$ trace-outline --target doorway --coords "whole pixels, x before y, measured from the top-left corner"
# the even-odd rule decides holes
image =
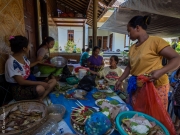
[[[109,41],[109,48],[112,52],[112,48],[113,38],[113,34],[110,34]]]
[[[108,37],[107,36],[103,36],[103,50],[107,50],[107,41]]]

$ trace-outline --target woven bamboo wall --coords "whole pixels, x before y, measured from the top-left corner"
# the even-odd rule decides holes
[[[0,74],[2,74],[4,73],[4,69],[5,63],[8,57],[7,56],[10,52],[9,44],[9,40],[8,42],[10,36],[21,35],[25,35],[24,15],[23,12],[23,1],[21,0],[0,0]]]

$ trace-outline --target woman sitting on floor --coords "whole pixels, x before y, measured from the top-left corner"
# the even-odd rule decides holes
[[[87,65],[90,69],[94,71],[98,71],[104,67],[104,64],[103,57],[99,55],[100,51],[100,48],[97,46],[96,45],[93,49],[92,54],[93,55],[89,57],[87,61]]]
[[[89,53],[90,49],[88,48],[84,51],[86,52],[82,52],[84,53],[81,55],[80,61],[80,65],[84,67],[85,67],[87,63],[87,59],[89,58]]]
[[[122,74],[122,72],[121,68],[117,67],[117,65],[119,61],[118,57],[114,55],[113,54],[110,58],[110,62],[109,60],[110,66],[106,67],[101,71],[99,72],[95,72],[91,70],[90,71],[89,69],[90,73],[97,75],[101,77],[104,77],[105,80],[109,82],[108,83],[109,85],[113,85],[114,86],[117,81]],[[121,87],[120,89],[122,89]]]
[[[67,65],[63,68],[58,68],[54,65],[50,63],[50,49],[52,49],[55,43],[54,38],[53,38],[49,36],[44,39],[37,52],[37,61],[42,61],[44,62],[38,65],[39,69],[42,74],[50,74],[50,78],[56,78],[56,80],[60,80],[59,75],[61,74],[65,74],[70,75],[71,73],[68,68]]]
[[[13,36],[15,37],[11,37],[10,42],[11,51],[13,52],[13,55],[10,55],[5,65],[5,77],[7,82],[9,82],[11,87],[12,93],[13,96],[16,101],[20,100],[24,100],[39,99],[41,102],[48,94],[48,93],[52,91],[56,84],[56,80],[55,79],[51,79],[47,82],[35,81],[31,81],[33,80],[30,74],[30,67],[32,67],[41,62],[38,62],[40,61],[30,64],[30,62],[25,56],[29,53],[30,47],[30,45],[27,38],[22,36]]]

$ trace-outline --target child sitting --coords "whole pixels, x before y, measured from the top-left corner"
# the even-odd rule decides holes
[[[101,71],[99,72],[95,72],[90,70],[89,69],[90,73],[97,75],[101,77],[105,77],[103,78],[109,83],[107,84],[112,85],[114,86],[117,81],[122,74],[122,72],[121,68],[117,67],[118,62],[119,60],[117,56],[114,55],[110,57],[110,62],[109,60],[110,66],[106,67]]]

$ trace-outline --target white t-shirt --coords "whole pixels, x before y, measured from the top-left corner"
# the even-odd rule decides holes
[[[20,63],[11,55],[9,55],[9,57],[7,61],[6,60],[5,69],[5,77],[7,82],[12,83],[18,83],[14,80],[13,76],[18,75],[22,76],[25,80],[26,79],[29,77],[30,73],[30,61],[25,57],[23,57],[25,62],[25,64]]]

